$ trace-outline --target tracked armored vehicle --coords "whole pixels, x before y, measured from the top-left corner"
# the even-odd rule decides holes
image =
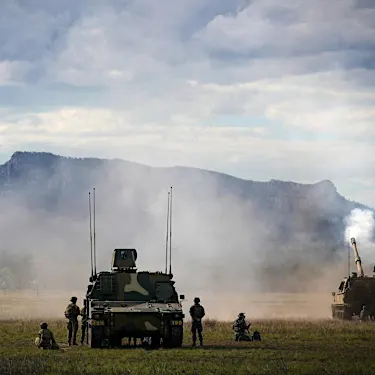
[[[355,238],[351,238],[351,244],[354,251],[355,261],[358,272],[352,272],[352,275],[345,278],[341,281],[337,292],[332,292],[333,300],[331,307],[332,309],[332,317],[335,319],[350,320],[359,315],[362,308],[365,304],[370,317],[375,318],[375,266],[374,268],[374,276],[365,276],[362,266],[361,259],[359,255]]]
[[[86,329],[87,327],[86,342],[91,348],[112,347],[121,346],[123,338],[148,339],[152,347],[181,347],[183,339],[183,322],[184,316],[181,303],[185,295],[178,296],[174,284],[171,263],[171,221],[172,189],[168,194],[167,235],[166,244],[166,259],[165,272],[137,271],[136,267],[137,253],[136,249],[114,249],[112,259],[112,270],[96,273],[95,216],[95,188],[94,192],[94,243],[92,243],[91,224],[91,199],[89,194],[90,226],[91,258],[91,276],[84,303],[84,309],[87,318]],[[167,274],[168,258],[168,241],[169,243],[169,271]]]
[[[100,272],[91,279],[92,283],[88,288],[85,303],[88,321],[88,335],[87,339],[89,346],[93,348],[104,347],[113,347],[120,346],[123,338],[150,338],[152,347],[158,347],[161,343],[165,347],[178,347],[182,345],[183,335],[183,320],[184,316],[181,303],[175,289],[171,274],[156,272],[140,272],[135,269],[136,265],[137,253],[136,249],[114,249],[111,272]],[[184,300],[184,295],[179,297]]]

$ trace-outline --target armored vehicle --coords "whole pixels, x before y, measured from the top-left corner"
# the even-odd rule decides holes
[[[183,320],[184,316],[179,298],[183,300],[184,296],[178,296],[174,286],[173,275],[160,272],[141,272],[136,270],[137,251],[133,249],[114,249],[111,272],[100,272],[89,280],[93,282],[88,287],[85,302],[88,321],[88,328],[87,342],[92,348],[103,347],[113,347],[120,346],[123,338],[150,338],[152,347],[159,347],[162,341],[163,347],[178,347],[182,345],[183,335]]]
[[[355,238],[351,238],[351,244],[354,251],[355,261],[358,272],[352,272],[352,275],[345,278],[341,281],[337,292],[332,292],[333,302],[331,306],[332,310],[332,317],[337,319],[350,320],[355,316],[359,316],[360,312],[365,304],[370,317],[375,317],[375,266],[374,268],[374,276],[365,276],[362,266],[361,259],[359,255]]]
[[[171,263],[171,222],[172,188],[168,195],[167,233],[166,248],[166,261],[165,272],[136,271],[137,250],[133,248],[117,249],[113,250],[112,271],[96,272],[95,189],[93,194],[94,204],[94,247],[92,242],[91,225],[91,199],[89,194],[90,226],[91,258],[91,274],[90,281],[84,302],[84,309],[87,318],[86,329],[86,342],[92,348],[121,346],[122,338],[149,339],[152,347],[158,347],[161,343],[165,347],[178,347],[182,345],[183,337],[183,320],[184,316],[180,300],[185,300],[183,295],[178,296],[174,284]],[[169,243],[169,271],[167,274],[168,256],[168,241]]]

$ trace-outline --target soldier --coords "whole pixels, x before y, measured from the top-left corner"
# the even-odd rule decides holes
[[[35,344],[38,348],[45,349],[59,349],[59,347],[55,340],[54,336],[51,330],[49,329],[48,328],[48,324],[44,322],[40,324],[40,328],[41,328],[38,333],[38,338],[37,336],[35,340]]]
[[[86,308],[84,305],[84,307],[81,311],[81,317],[82,315],[81,324],[81,345],[83,345],[85,338],[86,331],[87,325],[87,317]]]
[[[73,345],[77,345],[76,338],[77,333],[78,329],[78,317],[80,314],[80,310],[78,306],[76,305],[77,299],[76,297],[72,297],[70,300],[71,302],[67,307],[65,311],[65,316],[68,320],[67,324],[68,334],[68,342],[69,346],[71,345],[72,341],[72,335],[73,337]]]
[[[190,308],[189,312],[192,319],[192,336],[193,346],[196,346],[196,331],[198,331],[199,340],[200,342],[200,346],[203,346],[203,338],[202,334],[203,328],[202,323],[202,319],[205,315],[205,311],[202,305],[200,305],[200,298],[195,296],[194,301],[194,305],[190,307]]]
[[[359,316],[361,323],[364,320],[369,320],[369,312],[366,305],[363,305],[361,312],[360,310],[360,316]]]
[[[248,331],[251,325],[250,323],[246,325],[245,315],[244,313],[240,313],[237,318],[233,325],[233,328],[235,332],[235,341],[252,341],[251,335],[250,335]]]

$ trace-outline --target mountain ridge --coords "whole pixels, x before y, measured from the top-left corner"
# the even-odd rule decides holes
[[[231,174],[202,168],[194,167],[180,166],[180,165],[160,167],[152,166],[138,162],[130,161],[118,158],[80,157],[65,156],[49,152],[29,151],[15,151],[7,161],[0,165],[0,177],[4,174],[4,170],[10,165],[19,164],[22,162],[27,161],[31,165],[36,164],[42,160],[55,161],[67,161],[93,163],[118,163],[138,166],[144,168],[159,170],[172,170],[176,169],[201,172],[217,175],[230,179],[243,182],[257,184],[266,184],[282,186],[288,185],[296,187],[303,187],[310,188],[314,187],[332,191],[337,193],[342,196],[333,182],[329,179],[325,179],[312,183],[302,183],[291,180],[287,180],[271,179],[267,181],[261,181],[243,178],[232,175]],[[369,207],[358,202],[347,199],[347,200],[365,207]],[[31,161],[35,163],[30,163]]]
[[[272,179],[268,181],[256,181],[244,179],[220,172],[188,167],[154,167],[121,159],[77,158],[42,152],[17,151],[0,168],[0,197],[3,209],[1,230],[4,246],[25,253],[30,252],[37,258],[43,255],[44,262],[52,262],[53,278],[60,272],[60,283],[87,283],[79,278],[72,280],[70,257],[78,259],[74,266],[77,274],[87,261],[85,253],[78,249],[87,249],[88,213],[88,192],[96,187],[99,240],[102,251],[99,256],[100,267],[107,265],[111,249],[120,246],[129,246],[142,249],[143,261],[151,267],[160,263],[160,251],[164,248],[168,188],[173,185],[174,258],[183,284],[192,288],[199,287],[198,281],[193,281],[186,272],[186,265],[194,266],[194,273],[211,284],[216,291],[230,290],[229,278],[240,283],[251,281],[259,290],[300,291],[325,270],[331,275],[330,266],[339,264],[347,266],[346,221],[355,208],[374,211],[371,207],[347,199],[339,193],[333,182],[327,179],[310,184]],[[58,259],[59,269],[55,267],[54,258]],[[248,277],[249,267],[253,267]],[[227,277],[220,281],[224,273]]]

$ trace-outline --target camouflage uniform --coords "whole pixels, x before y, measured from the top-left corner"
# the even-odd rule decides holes
[[[41,323],[40,326],[41,329],[39,330],[38,335],[35,340],[35,344],[38,348],[45,349],[57,349],[59,348],[56,342],[53,334],[51,330],[48,329],[48,324],[46,323]]]
[[[84,307],[81,311],[81,317],[82,315],[81,324],[81,345],[83,345],[85,338],[87,326],[88,319],[87,318],[86,308]]]
[[[192,319],[192,328],[191,326],[192,336],[193,346],[197,345],[196,344],[196,333],[198,330],[198,335],[201,347],[203,344],[203,338],[202,334],[203,328],[202,323],[202,319],[205,315],[205,311],[203,307],[203,306],[200,305],[200,300],[197,296],[194,300],[194,305],[190,307],[190,308],[189,312]]]
[[[240,313],[237,318],[233,325],[233,328],[235,332],[235,341],[252,341],[251,335],[249,334],[248,329],[250,328],[251,324],[247,325],[245,319],[245,315],[244,313]]]
[[[78,306],[76,304],[77,299],[76,297],[72,297],[70,301],[72,302],[67,306],[67,307],[65,311],[65,316],[68,320],[67,324],[68,334],[68,342],[70,346],[72,342],[72,335],[73,337],[73,345],[77,345],[76,340],[77,333],[78,329],[78,317],[80,314],[80,310]]]

